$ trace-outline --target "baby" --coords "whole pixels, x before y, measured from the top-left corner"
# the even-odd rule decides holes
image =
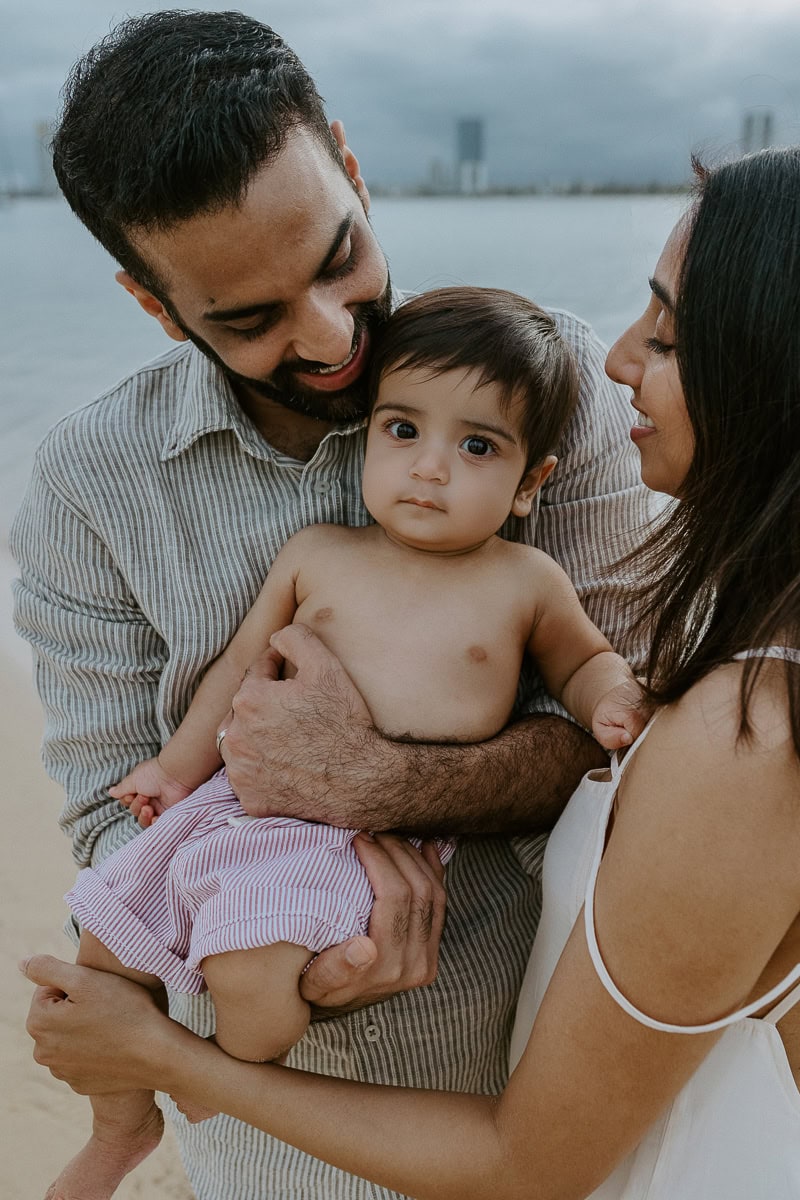
[[[373,895],[352,844],[356,831],[244,812],[227,782],[214,738],[249,664],[265,649],[273,632],[298,620],[311,628],[344,665],[378,726],[387,736],[431,742],[478,742],[500,732],[512,714],[523,657],[530,654],[550,691],[609,751],[630,744],[644,724],[640,690],[627,666],[587,617],[565,573],[544,552],[497,536],[507,519],[528,517],[537,491],[557,463],[552,452],[577,401],[576,366],[551,317],[525,298],[490,289],[452,288],[424,294],[399,307],[380,332],[374,346],[362,497],[375,523],[362,527],[308,526],[289,540],[275,559],[256,602],[229,645],[205,675],[184,720],[157,758],[141,764],[110,792],[152,826],[95,869],[83,870],[67,898],[83,929],[78,961],[128,976],[152,988],[211,993],[216,1007],[216,1040],[229,1054],[252,1061],[278,1058],[304,1034],[310,1015],[297,981],[316,952],[367,930]],[[72,1200],[89,1177],[93,1196],[110,1196],[120,1179],[157,1139],[157,1131],[136,1157],[130,1152],[140,1130],[159,1128],[153,1096],[141,1092],[92,1098],[96,1134],[58,1179],[54,1195]],[[441,842],[443,860],[453,854],[453,844]]]

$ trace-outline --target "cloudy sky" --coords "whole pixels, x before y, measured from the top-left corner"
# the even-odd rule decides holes
[[[676,182],[686,177],[689,152],[724,153],[737,147],[745,111],[773,112],[776,142],[800,141],[800,4],[795,0],[368,0],[251,0],[238,6],[275,27],[293,45],[316,78],[331,116],[342,117],[368,180],[388,186],[425,180],[434,161],[453,163],[456,119],[478,115],[485,120],[488,178],[496,185],[552,184],[571,181]],[[237,3],[143,4],[95,0],[0,0],[0,183],[36,178],[34,123],[54,118],[61,82],[71,62],[123,15],[170,7],[231,8]]]

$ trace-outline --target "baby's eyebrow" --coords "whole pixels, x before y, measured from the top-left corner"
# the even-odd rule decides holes
[[[463,421],[462,423],[466,429],[471,429],[481,433],[486,432],[492,433],[516,446],[518,439],[507,428],[499,426],[489,422],[477,422]]]

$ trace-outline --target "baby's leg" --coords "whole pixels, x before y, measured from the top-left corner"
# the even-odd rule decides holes
[[[307,948],[284,942],[258,948],[224,952],[204,958],[200,965],[215,1006],[216,1028],[213,1040],[229,1055],[247,1061],[261,1062],[280,1059],[304,1034],[309,1022],[310,1007],[300,996],[298,981],[304,968],[313,956]],[[195,1123],[216,1115],[215,1111],[173,1095],[172,1100],[188,1120]]]
[[[226,952],[204,958],[201,967],[216,1008],[216,1043],[230,1055],[247,1061],[271,1061],[284,1055],[305,1033],[310,1017],[310,1006],[300,996],[299,978],[313,955],[307,948],[287,942],[283,942],[259,948]]]
[[[151,1091],[141,1090],[106,1094],[90,1097],[93,1111],[93,1133],[84,1148],[71,1160],[48,1190],[45,1200],[108,1200],[124,1177],[158,1145],[163,1131],[163,1118]],[[83,931],[76,961],[80,964],[121,975],[160,993],[157,999],[165,1005],[166,999],[161,982],[156,977],[127,968],[93,934]]]

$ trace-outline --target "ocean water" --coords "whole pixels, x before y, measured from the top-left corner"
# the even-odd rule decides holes
[[[462,198],[379,198],[373,202],[372,219],[398,287],[417,290],[457,283],[508,287],[545,304],[569,309],[590,321],[607,344],[633,320],[647,301],[647,278],[683,205],[680,197],[572,197],[526,196]],[[60,198],[14,200],[0,205],[0,543],[4,538],[25,486],[36,444],[60,416],[92,399],[144,361],[162,352],[169,343],[161,330],[114,281],[114,264],[79,224]]]

